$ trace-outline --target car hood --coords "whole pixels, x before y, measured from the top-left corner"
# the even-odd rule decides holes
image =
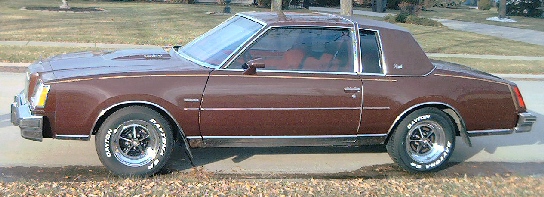
[[[169,53],[160,48],[155,49],[138,49],[111,51],[89,52],[83,52],[66,54],[53,57],[37,62],[29,66],[30,72],[40,72],[46,81],[80,77],[84,77],[98,75],[108,75],[122,73],[165,71],[184,71],[209,70],[209,69],[180,57],[172,49]]]
[[[454,72],[460,75],[463,75],[469,77],[484,79],[492,81],[495,81],[509,84],[513,83],[509,81],[488,73],[481,71],[475,69],[470,67],[454,63],[436,60],[432,60],[433,65],[435,65],[437,70],[440,72]]]

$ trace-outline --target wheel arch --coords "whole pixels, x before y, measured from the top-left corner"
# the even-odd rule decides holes
[[[97,133],[100,127],[109,116],[120,109],[131,106],[142,106],[147,107],[157,112],[163,116],[170,124],[171,128],[175,129],[173,138],[177,140],[182,140],[185,146],[185,149],[190,159],[192,164],[193,157],[190,149],[188,145],[188,141],[184,132],[181,126],[167,109],[155,103],[147,101],[125,101],[123,102],[117,103],[106,108],[101,111],[93,126],[90,134],[93,135]]]
[[[471,142],[469,138],[466,130],[466,126],[464,120],[459,112],[452,106],[448,104],[441,102],[423,102],[425,103],[420,103],[412,106],[403,111],[399,116],[397,116],[393,123],[390,127],[387,133],[387,137],[385,141],[386,145],[389,141],[391,136],[396,128],[405,117],[417,110],[428,107],[436,108],[442,111],[447,114],[452,121],[455,126],[455,136],[461,136],[467,145],[471,146]]]

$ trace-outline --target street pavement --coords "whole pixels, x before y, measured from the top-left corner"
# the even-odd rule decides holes
[[[383,146],[368,146],[364,147],[339,147],[333,148],[314,147],[302,148],[298,147],[282,148],[211,148],[195,149],[193,153],[196,159],[196,164],[211,172],[232,173],[270,173],[274,174],[291,173],[333,173],[357,170],[362,167],[392,163]],[[10,122],[10,104],[13,100],[13,96],[22,90],[24,85],[24,74],[0,72],[0,126],[0,145],[4,148],[0,148],[0,167],[8,167],[21,166],[56,167],[76,165],[87,166],[102,166],[95,152],[94,139],[90,141],[69,141],[46,139],[42,142],[36,142],[23,139],[20,135],[18,127],[12,126]],[[504,162],[517,163],[544,162],[544,124],[542,120],[544,120],[544,94],[541,90],[544,85],[544,80],[515,80],[522,92],[530,111],[537,116],[538,120],[534,127],[532,132],[515,134],[503,136],[489,136],[472,138],[473,147],[468,147],[459,137],[456,141],[457,145],[451,159],[452,162]],[[172,164],[174,168],[179,170],[190,169],[190,165],[182,151],[178,151]]]

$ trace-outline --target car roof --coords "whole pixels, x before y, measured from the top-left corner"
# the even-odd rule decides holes
[[[390,23],[368,19],[358,16],[341,16],[325,13],[313,12],[309,13],[287,12],[257,12],[254,11],[250,12],[244,12],[237,14],[260,22],[269,26],[280,26],[303,25],[332,26],[352,27],[354,23],[358,23],[361,28],[366,28],[383,30],[386,29],[402,31],[407,31],[407,30],[399,26]]]

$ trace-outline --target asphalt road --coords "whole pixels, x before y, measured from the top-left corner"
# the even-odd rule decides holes
[[[369,147],[341,148],[216,148],[198,149],[193,152],[196,158],[195,163],[209,171],[228,173],[328,173],[351,171],[367,166],[392,163],[383,146],[367,146]],[[100,166],[101,164],[95,152],[94,141],[67,141],[46,139],[42,142],[37,142],[26,140],[20,137],[19,129],[10,123],[10,104],[13,100],[13,96],[22,90],[24,85],[24,74],[0,72],[0,147],[0,167],[12,167],[17,166],[34,167],[90,166]],[[457,162],[500,162],[519,163],[544,162],[544,92],[544,80],[525,80],[523,81],[515,81],[520,87],[530,111],[538,116],[538,121],[531,132],[502,136],[492,136],[472,138],[473,147],[469,147],[463,143],[461,139],[457,138],[457,146],[450,161]],[[172,166],[180,170],[191,168],[182,150],[178,152]]]

